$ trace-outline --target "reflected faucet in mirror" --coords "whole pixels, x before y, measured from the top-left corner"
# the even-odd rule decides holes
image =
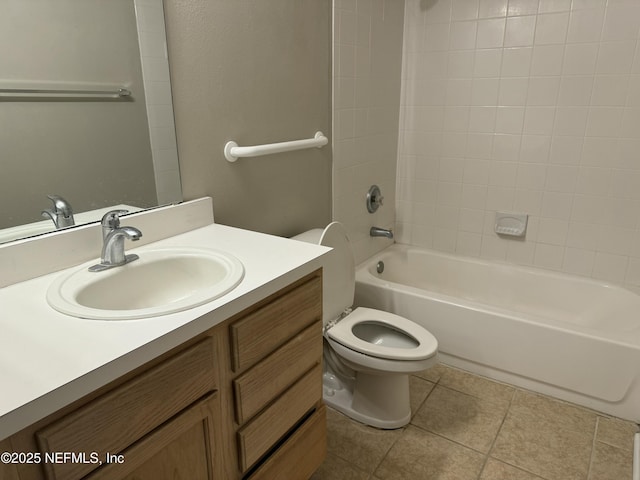
[[[53,203],[53,208],[42,210],[41,215],[46,218],[50,218],[53,222],[57,230],[75,225],[72,206],[65,199],[58,195],[46,195]]]
[[[133,254],[125,255],[124,246],[124,242],[125,238],[134,241],[139,240],[142,236],[142,232],[137,228],[128,226],[120,227],[120,215],[126,213],[128,210],[113,210],[106,213],[102,218],[101,224],[104,244],[103,245],[100,263],[89,267],[89,271],[94,272],[98,272],[124,265],[138,259],[139,255]]]
[[[21,48],[3,49],[0,77],[0,123],[2,127],[2,144],[3,172],[12,172],[0,177],[0,202],[13,207],[0,216],[0,243],[41,235],[59,229],[100,221],[103,212],[124,206],[132,211],[176,203],[182,201],[165,32],[163,0],[37,0],[27,1],[12,0],[2,3],[3,13],[0,17],[0,45],[17,45]],[[58,215],[44,198],[47,193],[60,194],[73,204],[73,224],[68,215]],[[67,95],[69,90],[110,91],[112,87],[126,89],[132,94],[122,98],[100,98],[96,95]],[[6,93],[6,90],[40,90],[36,95]],[[43,219],[39,216],[45,208],[50,209]]]

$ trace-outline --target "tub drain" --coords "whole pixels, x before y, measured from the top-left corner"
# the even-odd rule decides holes
[[[380,274],[384,272],[384,270],[385,266],[383,261],[379,261],[376,266],[376,270],[378,274]]]

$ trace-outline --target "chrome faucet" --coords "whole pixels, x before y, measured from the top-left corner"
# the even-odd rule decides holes
[[[61,229],[67,227],[75,225],[72,207],[65,199],[57,195],[46,195],[53,203],[53,208],[42,210],[41,215],[46,218],[47,217],[51,219],[57,229]]]
[[[141,231],[137,228],[128,226],[120,227],[120,221],[119,216],[127,212],[127,210],[113,210],[108,212],[103,216],[101,221],[103,241],[103,245],[100,263],[89,267],[89,271],[98,272],[115,267],[124,265],[139,258],[138,255],[133,254],[125,255],[124,246],[124,242],[125,238],[133,241],[139,240],[142,236]]]
[[[393,239],[393,231],[390,229],[385,229],[377,227],[371,227],[370,232],[370,236],[373,237],[385,237],[391,239]]]

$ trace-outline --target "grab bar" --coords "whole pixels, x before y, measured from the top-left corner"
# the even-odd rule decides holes
[[[23,97],[27,96],[44,97],[67,97],[74,98],[86,96],[87,97],[128,97],[132,95],[131,91],[125,88],[119,88],[116,90],[96,90],[64,89],[27,88],[0,88],[0,97]]]
[[[328,139],[321,131],[317,131],[314,138],[269,144],[241,147],[234,141],[227,142],[224,148],[224,156],[230,162],[234,162],[241,157],[251,157],[290,151],[312,148],[320,148],[328,143]]]

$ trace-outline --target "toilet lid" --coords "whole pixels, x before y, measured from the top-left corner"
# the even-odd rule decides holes
[[[355,261],[350,242],[344,227],[340,222],[332,222],[323,231],[318,244],[324,246],[331,247],[332,251],[327,254],[327,258],[323,266],[323,315],[324,323],[339,317],[343,311],[353,305],[355,289]]]
[[[333,340],[352,350],[374,357],[396,360],[422,360],[432,357],[437,353],[438,345],[437,339],[427,330],[415,323],[403,317],[391,313],[363,307],[359,307],[352,312],[327,331],[328,336]],[[415,341],[413,345],[409,342],[402,346],[394,345],[393,339],[387,346],[383,339],[373,339],[373,343],[364,339],[362,335],[358,336],[358,324],[377,324],[383,329],[387,328],[392,331],[390,337],[407,337]]]

